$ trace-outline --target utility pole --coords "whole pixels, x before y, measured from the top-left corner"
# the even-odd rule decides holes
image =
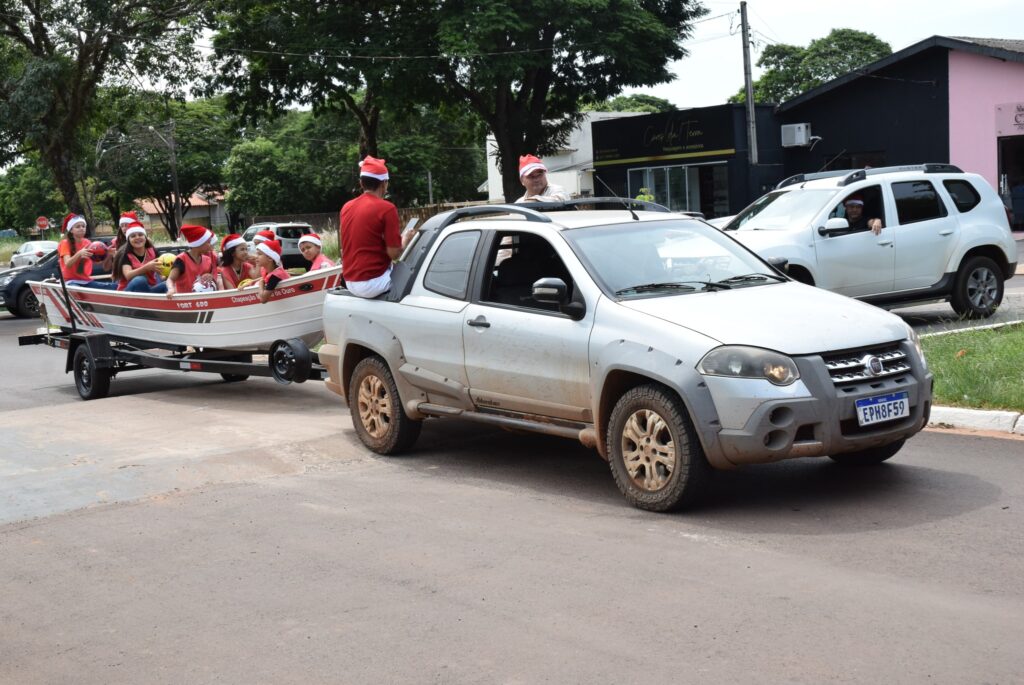
[[[428,204],[433,206],[433,194],[432,173],[428,168],[427,172],[428,188]]]
[[[740,1],[740,9],[742,33],[745,93],[746,97],[748,137],[748,147],[749,161],[751,165],[758,165],[758,148],[756,132],[756,118],[749,49],[750,44],[747,14],[747,1]]]

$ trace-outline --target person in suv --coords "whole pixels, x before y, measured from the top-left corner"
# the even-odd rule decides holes
[[[794,176],[751,204],[722,229],[764,258],[788,260],[790,275],[797,280],[888,308],[932,301],[948,301],[959,315],[970,318],[990,317],[1002,302],[1005,281],[1014,275],[1018,252],[1000,198],[982,177],[944,163],[839,171]],[[856,230],[865,215],[878,220],[877,230]],[[864,208],[860,216],[850,213],[849,199],[860,198]]]
[[[297,222],[282,223],[276,222],[255,223],[247,228],[242,237],[249,245],[249,254],[256,254],[255,247],[253,243],[255,236],[261,231],[271,231],[282,248],[282,261],[285,268],[305,267],[307,263],[301,253],[298,243],[302,235],[313,232],[311,225],[307,223]]]

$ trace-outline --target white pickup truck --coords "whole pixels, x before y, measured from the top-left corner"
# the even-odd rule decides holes
[[[705,223],[638,201],[590,199],[532,208],[523,205],[471,207],[440,214],[427,221],[395,267],[392,291],[376,299],[361,299],[340,288],[329,293],[324,306],[325,343],[318,354],[329,375],[327,387],[347,399],[358,437],[373,451],[389,455],[412,447],[424,419],[452,417],[573,438],[598,450],[628,501],[642,509],[667,510],[684,506],[700,495],[710,470],[798,457],[829,457],[844,464],[872,464],[886,460],[927,423],[933,384],[914,331],[899,318],[875,307],[793,281],[728,236]]]

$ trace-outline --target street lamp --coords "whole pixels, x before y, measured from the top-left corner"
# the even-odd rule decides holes
[[[166,138],[152,125],[148,126],[148,130],[156,136],[168,147],[172,180],[172,188],[174,196],[175,229],[179,232],[182,224],[181,203],[176,165],[176,148],[173,135],[174,125],[174,121],[172,118],[169,122],[171,134],[170,140]]]

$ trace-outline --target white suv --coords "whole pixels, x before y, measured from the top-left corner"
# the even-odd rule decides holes
[[[247,228],[242,238],[248,242],[250,254],[254,253],[253,239],[259,231],[268,230],[273,232],[282,246],[282,260],[285,268],[306,266],[309,264],[302,255],[298,247],[298,240],[302,235],[313,232],[311,225],[298,222],[288,223],[266,222],[253,224]]]
[[[743,210],[723,230],[764,258],[788,260],[789,274],[797,280],[885,307],[933,301],[949,301],[957,313],[969,318],[991,317],[1003,299],[1004,281],[1013,276],[1017,261],[1017,250],[1002,201],[981,175],[965,173],[947,163],[910,166],[828,172],[793,176]],[[861,200],[864,220],[851,227],[843,205],[852,198]],[[869,219],[880,219],[883,227],[877,235],[863,224]]]

